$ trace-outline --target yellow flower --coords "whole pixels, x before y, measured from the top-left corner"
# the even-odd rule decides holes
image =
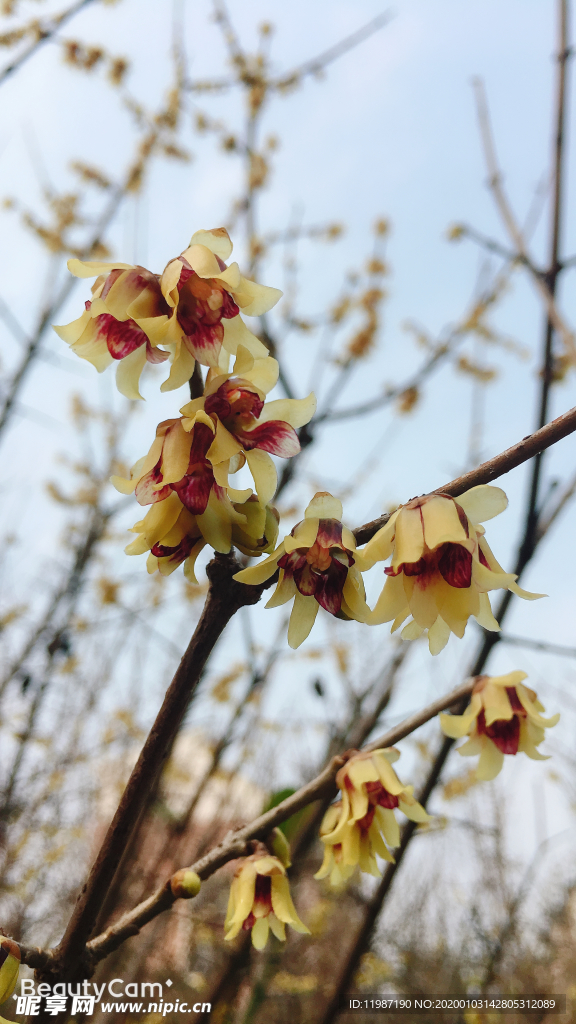
[[[142,267],[120,263],[86,262],[73,259],[68,261],[68,268],[75,276],[84,278],[99,275],[92,288],[92,300],[85,302],[85,310],[81,317],[67,325],[53,327],[57,334],[68,343],[76,354],[91,362],[100,373],[114,360],[118,361],[116,380],[119,391],[130,399],[140,399],[139,379],[146,362],[157,363],[168,360],[170,353],[158,347],[166,332],[170,309],[161,292],[159,277]]]
[[[487,781],[493,779],[501,770],[505,754],[515,755],[519,750],[536,760],[548,759],[536,749],[545,737],[544,729],[552,727],[559,721],[559,713],[548,719],[542,718],[540,712],[545,711],[535,692],[522,684],[522,680],[526,678],[526,672],[515,671],[499,677],[480,676],[474,686],[470,703],[463,715],[440,714],[440,723],[444,733],[455,740],[469,734],[470,738],[458,751],[465,756],[481,755],[475,773],[479,780]]]
[[[244,504],[237,503],[232,507],[239,520],[232,522],[227,516],[227,508],[216,502],[209,504],[203,516],[195,516],[186,509],[176,493],[172,492],[166,500],[153,504],[143,520],[136,523],[130,532],[137,534],[137,538],[124,549],[128,555],[138,555],[148,551],[147,569],[150,574],[157,570],[164,576],[170,575],[180,564],[184,563],[184,576],[192,583],[196,584],[195,567],[196,560],[206,543],[221,544],[216,550],[229,551],[232,543],[245,554],[257,557],[272,550],[278,534],[278,513],[270,506],[262,507],[253,494]]]
[[[12,995],[17,984],[21,959],[21,955],[19,947],[16,942],[8,938],[1,938],[0,945],[0,1004],[4,1003]]]
[[[236,262],[227,267],[224,261],[233,249],[225,228],[195,232],[188,248],[177,258],[169,262],[161,276],[142,267],[116,262],[68,260],[68,269],[79,278],[97,277],[84,313],[72,323],[54,328],[79,356],[88,360],[101,372],[114,360],[118,360],[117,383],[119,390],[130,399],[140,399],[139,380],[146,361],[156,363],[172,359],[172,370],[160,390],[166,391],[180,387],[192,377],[195,361],[227,371],[229,357],[242,345],[256,356],[265,358],[268,349],[249,330],[239,315],[240,310],[250,316],[259,316],[274,306],[282,294],[279,290],[256,284],[241,276]]]
[[[251,473],[260,502],[265,506],[275,493],[277,482],[276,471],[271,455],[286,458],[296,455],[301,449],[295,429],[309,422],[317,408],[314,393],[301,400],[283,399],[265,403],[265,397],[276,385],[279,372],[278,362],[270,357],[256,359],[242,344],[238,349],[232,373],[223,373],[216,369],[209,369],[203,396],[188,403],[181,409],[183,430],[190,430],[198,416],[208,414],[214,423],[215,437],[207,456],[220,474],[235,473],[247,463]]]
[[[161,277],[162,294],[172,311],[166,331],[165,343],[170,349],[173,361],[170,377],[162,386],[162,391],[178,388],[191,377],[196,359],[202,364],[221,368],[225,373],[228,368],[228,354],[235,354],[241,344],[257,357],[267,356],[267,349],[248,329],[239,314],[240,310],[249,316],[259,316],[273,307],[283,294],[277,289],[260,285],[241,276],[237,263],[225,264],[232,251],[232,245],[226,229],[220,228],[209,231],[201,230],[193,235],[188,248],[176,259],[169,262]]]
[[[262,949],[266,946],[270,929],[280,941],[285,941],[285,924],[289,924],[297,931],[303,934],[310,934],[309,930],[299,918],[292,901],[285,867],[276,856],[255,854],[242,860],[237,869],[231,887],[225,925],[226,930],[225,940],[232,940],[243,929],[252,931],[252,942],[255,948]]]
[[[297,648],[310,633],[320,606],[336,617],[364,621],[370,611],[366,603],[362,577],[355,565],[355,540],[353,534],[341,524],[342,503],[326,492],[318,492],[307,507],[304,520],[297,524],[272,555],[258,565],[250,567],[236,574],[234,579],[247,584],[262,584],[280,568],[279,582],[266,607],[274,607],[284,604],[294,598],[288,633],[288,643],[293,648]]]
[[[413,618],[402,631],[403,639],[416,639],[427,629],[430,652],[436,655],[445,647],[451,631],[461,638],[471,614],[486,630],[500,630],[491,610],[487,591],[506,588],[518,596],[531,601],[545,595],[528,593],[517,586],[515,575],[506,573],[498,563],[484,538],[484,528],[478,524],[503,512],[507,505],[506,495],[500,488],[480,484],[454,500],[450,495],[431,494],[414,499],[398,509],[365,547],[360,555],[363,570],[392,555],[392,564],[385,571],[388,578],[376,605],[368,620],[369,624],[377,624],[393,620],[392,631],[396,630],[411,613]]]
[[[331,885],[342,885],[352,874],[358,864],[361,871],[380,877],[376,855],[393,864],[394,859],[389,849],[397,847],[400,841],[399,826],[394,814],[394,808],[401,810],[410,820],[423,823],[431,818],[413,796],[413,786],[403,786],[391,765],[400,755],[393,747],[353,755],[337,774],[336,781],[342,793],[342,800],[329,808],[321,824],[320,837],[325,846],[323,865],[314,877],[319,879],[330,875]]]

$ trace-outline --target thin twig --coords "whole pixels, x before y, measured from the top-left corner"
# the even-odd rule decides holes
[[[0,71],[0,86],[15,72],[36,52],[61,29],[63,25],[69,21],[83,9],[89,5],[94,0],[78,0],[78,2],[60,14],[52,16],[45,25],[34,26],[35,38],[25,50],[7,66]]]
[[[539,454],[576,430],[576,406],[532,434],[528,435],[519,442],[498,455],[465,474],[436,489],[433,493],[442,493],[457,497],[474,486],[491,482]],[[363,544],[370,540],[379,529],[387,523],[392,513],[387,513],[377,519],[353,530],[358,545]]]

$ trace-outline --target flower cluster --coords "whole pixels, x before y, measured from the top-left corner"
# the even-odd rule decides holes
[[[257,357],[267,357],[267,349],[249,330],[240,316],[240,309],[247,315],[258,316],[272,308],[282,295],[279,290],[257,284],[241,276],[237,263],[225,264],[233,249],[226,229],[221,228],[194,234],[187,249],[178,257],[170,261],[160,276],[142,267],[121,263],[87,262],[72,258],[67,265],[72,274],[81,278],[97,277],[92,289],[92,299],[87,301],[82,316],[68,325],[53,328],[77,355],[90,361],[100,373],[114,361],[118,361],[117,385],[122,394],[131,399],[140,399],[139,380],[146,362],[157,363],[171,359],[171,373],[160,389],[166,391],[180,387],[190,379],[196,362],[227,371],[229,354],[235,354],[240,344]]]
[[[325,848],[322,866],[315,876],[318,880],[329,875],[332,886],[341,886],[352,874],[358,864],[361,871],[380,877],[376,856],[393,863],[395,859],[390,851],[400,844],[400,831],[393,809],[398,808],[413,822],[424,823],[431,818],[413,796],[413,786],[403,786],[391,765],[401,756],[395,747],[353,754],[335,778],[343,798],[328,809],[321,825],[320,836]]]
[[[514,755],[520,751],[536,761],[547,758],[536,749],[545,737],[544,729],[555,726],[560,717],[558,713],[547,720],[539,714],[545,710],[534,691],[523,685],[522,680],[526,678],[526,672],[515,671],[499,677],[480,676],[475,682],[469,706],[462,715],[440,714],[440,723],[444,733],[455,740],[469,734],[469,740],[457,750],[464,756],[480,755],[475,775],[479,780],[486,781],[493,779],[501,770],[505,755]]]
[[[388,622],[407,640],[426,634],[431,654],[440,653],[452,633],[462,638],[471,615],[487,630],[499,630],[487,594],[502,588],[530,601],[544,595],[524,592],[494,558],[481,524],[505,510],[508,498],[497,486],[477,486],[456,498],[440,492],[417,497],[397,509],[363,549],[357,550],[354,534],[342,523],[342,503],[326,491],[316,493],[300,520],[277,546],[280,517],[271,503],[278,485],[274,458],[292,458],[301,451],[297,432],[315,415],[315,397],[266,401],[278,382],[279,365],[239,315],[261,316],[279,300],[281,292],[243,278],[236,263],[226,265],[233,248],[226,230],[196,231],[188,248],[159,274],[129,264],[69,261],[69,269],[80,278],[97,277],[81,317],[55,330],[80,355],[101,371],[116,361],[118,389],[130,399],[140,398],[140,376],[146,363],[170,362],[170,372],[160,390],[173,391],[194,377],[203,393],[184,404],[177,415],[160,423],[147,454],[137,461],[127,476],[111,478],[120,493],[132,494],[147,513],[131,528],[136,537],[125,550],[132,555],[148,553],[147,570],[167,575],[182,564],[186,578],[196,584],[195,563],[205,544],[224,554],[234,545],[247,557],[268,556],[234,575],[238,582],[259,586],[277,575],[277,584],[266,608],[292,603],[287,642],[295,649],[308,637],[320,608],[335,618],[375,625]],[[430,816],[391,767],[400,754],[391,748],[349,752],[335,779],[342,797],[327,810],[319,830],[325,857],[315,878],[329,877],[333,886],[342,886],[356,870],[380,876],[378,859],[390,862],[401,840],[396,808],[414,823],[426,823]],[[545,719],[535,693],[523,685],[524,672],[514,672],[504,677],[478,677],[464,715],[440,715],[441,727],[450,738],[469,737],[459,751],[463,755],[480,754],[476,777],[490,780],[501,770],[504,755],[523,751],[531,758],[542,759],[537,747],[560,716]],[[263,949],[271,932],[284,941],[286,923],[301,933],[309,933],[292,904],[286,870],[290,865],[289,848],[281,832],[274,830],[266,845],[255,841],[252,854],[239,860],[231,888],[226,921],[226,940],[232,940],[241,929],[251,930],[253,946]],[[0,941],[0,1002],[10,994],[17,980],[20,952],[15,942]],[[367,603],[362,573],[389,559],[385,584],[373,610]],[[187,869],[172,876],[173,895],[191,897],[199,891],[200,878]],[[246,468],[254,487],[235,487],[229,479]],[[195,364],[208,368],[204,376]]]

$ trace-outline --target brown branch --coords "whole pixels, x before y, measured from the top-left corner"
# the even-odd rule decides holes
[[[180,725],[207,660],[218,639],[229,620],[242,605],[255,603],[261,596],[263,587],[246,587],[233,581],[232,576],[239,568],[239,563],[231,556],[217,554],[207,569],[210,587],[203,613],[177,671],[166,693],[164,701],[129,779],[120,803],[95,862],[83,887],[62,941],[54,952],[54,958],[49,973],[52,978],[67,979],[83,968],[82,961],[85,947],[125,847],[144,807],[148,794],[159,774],[172,741]]]
[[[542,452],[576,430],[576,406],[498,455],[465,474],[436,489],[433,493],[442,493],[457,497],[474,486],[491,482]],[[377,519],[353,530],[358,545],[363,544],[370,540],[380,528],[388,522],[391,513],[387,513]]]
[[[204,880],[229,861],[246,854],[250,840],[265,837],[273,828],[285,821],[300,809],[334,791],[336,773],[345,762],[346,754],[333,758],[329,765],[313,780],[278,805],[237,831],[228,834],[222,842],[190,867]],[[132,935],[137,934],[142,926],[169,907],[175,901],[169,879],[146,900],[124,915],[101,934],[87,943],[87,952],[92,963],[98,962]],[[433,718],[441,711],[454,706],[470,694],[474,680],[470,679],[449,694],[437,700],[388,732],[364,749],[370,750],[393,745]]]

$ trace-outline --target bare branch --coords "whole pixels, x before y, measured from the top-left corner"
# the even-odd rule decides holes
[[[436,489],[433,493],[442,493],[457,497],[474,486],[491,482],[542,452],[576,430],[576,406],[492,459],[441,487]],[[392,513],[387,513],[377,519],[353,530],[358,545],[366,543],[383,526],[387,523]]]
[[[513,213],[502,184],[502,175],[497,161],[493,136],[489,115],[484,85],[481,79],[475,79],[473,84],[476,97],[478,117],[485,158],[489,174],[488,183],[505,226],[516,249],[520,260],[528,269],[545,306],[550,321],[562,339],[567,351],[576,361],[576,343],[574,333],[565,322],[557,307],[549,275],[545,275],[538,269],[527,250],[523,234]],[[564,68],[569,55],[566,46],[559,57]],[[554,266],[554,277],[558,269]],[[557,161],[556,176],[559,170]],[[555,216],[555,224],[559,223]]]
[[[393,16],[391,11],[386,11],[378,15],[364,26],[321,54],[285,73],[275,80],[271,80],[270,85],[277,89],[284,89],[297,82],[307,75],[316,75],[331,63],[363,42],[390,22]]]

